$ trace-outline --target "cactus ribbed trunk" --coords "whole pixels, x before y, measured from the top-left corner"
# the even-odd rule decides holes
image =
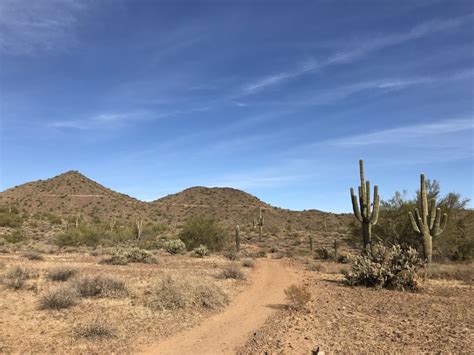
[[[364,246],[365,250],[371,246],[371,227],[377,223],[379,214],[379,201],[378,186],[374,185],[374,198],[373,203],[371,203],[370,188],[370,182],[365,180],[364,169],[364,164],[363,160],[359,160],[360,170],[360,179],[361,183],[358,189],[358,197],[356,196],[353,188],[350,189],[352,203],[354,214],[357,219],[361,224]]]
[[[309,238],[310,251],[313,252],[314,248],[314,244],[313,237],[310,233]]]
[[[425,178],[424,174],[420,174],[420,181],[419,208],[415,208],[415,216],[409,211],[409,215],[413,230],[420,236],[422,246],[424,259],[430,264],[432,260],[432,243],[433,237],[437,237],[442,234],[446,226],[448,217],[446,213],[441,216],[441,209],[436,207],[436,202],[434,198],[429,202],[427,196]]]

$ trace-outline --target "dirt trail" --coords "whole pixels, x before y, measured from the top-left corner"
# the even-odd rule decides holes
[[[251,334],[264,324],[265,320],[281,306],[285,301],[284,289],[290,285],[297,282],[297,274],[280,260],[259,259],[249,287],[236,296],[232,303],[222,312],[204,321],[198,326],[167,339],[160,343],[145,349],[144,354],[234,354],[236,348],[243,345]]]

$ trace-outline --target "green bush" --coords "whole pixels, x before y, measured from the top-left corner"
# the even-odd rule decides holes
[[[20,228],[23,223],[23,218],[18,215],[19,214],[5,212],[7,213],[0,213],[0,227]]]
[[[200,246],[196,248],[193,250],[193,254],[194,256],[202,258],[202,257],[207,256],[209,255],[209,251],[207,247],[204,245],[200,245]]]
[[[188,221],[183,228],[180,234],[180,238],[186,245],[189,251],[201,245],[206,245],[210,251],[221,251],[228,243],[228,237],[225,232],[214,220],[203,217],[197,217]]]
[[[380,243],[372,245],[372,251],[366,251],[364,254],[354,257],[351,266],[351,270],[345,274],[346,282],[350,285],[360,285],[380,289],[382,288],[413,291],[417,289],[419,280],[418,271],[423,264],[419,258],[417,252],[412,247],[403,248],[399,245],[387,247]]]
[[[149,251],[141,249],[137,247],[132,247],[130,248],[119,248],[115,250],[109,258],[104,259],[99,262],[103,264],[120,265],[126,265],[129,263],[145,263],[149,264],[158,262],[157,260]]]
[[[14,230],[13,232],[5,236],[4,235],[5,240],[9,243],[15,244],[16,243],[20,243],[27,240],[25,239],[27,239],[23,231],[19,230]]]
[[[173,239],[175,240],[170,240],[165,242],[164,245],[165,250],[171,254],[176,254],[181,253],[186,250],[186,246],[184,242],[182,240],[178,239]]]

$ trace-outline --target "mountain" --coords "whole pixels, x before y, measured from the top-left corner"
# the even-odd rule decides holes
[[[102,219],[111,217],[126,218],[133,215],[137,211],[146,209],[146,203],[126,195],[116,192],[101,185],[76,171],[69,171],[49,179],[34,181],[8,189],[0,193],[0,205],[12,205],[31,214],[45,212],[63,216],[78,215]]]
[[[174,237],[188,219],[199,216],[205,216],[214,219],[232,233],[236,225],[240,226],[242,236],[248,243],[288,250],[307,250],[309,235],[313,235],[316,245],[331,247],[335,238],[341,239],[346,232],[352,216],[348,214],[334,214],[316,210],[294,211],[274,207],[243,191],[231,188],[192,187],[175,194],[169,195],[151,202],[144,202],[114,191],[103,186],[76,171],[70,171],[49,179],[31,182],[0,192],[0,206],[14,206],[28,214],[49,213],[62,217],[79,216],[85,221],[107,221],[114,217],[122,223],[131,223],[139,214],[146,222],[166,226],[167,234]],[[261,207],[265,220],[265,238],[260,240],[256,231],[253,230],[253,219],[257,216]]]

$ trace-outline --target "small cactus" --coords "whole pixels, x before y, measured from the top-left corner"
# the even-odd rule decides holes
[[[370,181],[365,181],[364,170],[364,165],[363,160],[359,160],[360,170],[360,176],[361,184],[358,188],[359,199],[358,201],[353,188],[350,189],[352,203],[354,214],[358,221],[361,223],[364,246],[364,248],[370,247],[371,243],[371,227],[377,223],[379,214],[379,203],[378,186],[374,185],[374,200],[371,205],[370,192]]]
[[[413,230],[418,234],[421,239],[423,248],[423,257],[430,264],[432,260],[432,237],[437,237],[442,234],[446,226],[448,218],[448,214],[444,213],[441,219],[441,209],[436,207],[436,199],[431,199],[429,207],[428,202],[425,180],[425,176],[421,173],[420,178],[420,187],[419,204],[421,211],[421,215],[419,209],[415,207],[416,220],[410,211],[409,214]]]

